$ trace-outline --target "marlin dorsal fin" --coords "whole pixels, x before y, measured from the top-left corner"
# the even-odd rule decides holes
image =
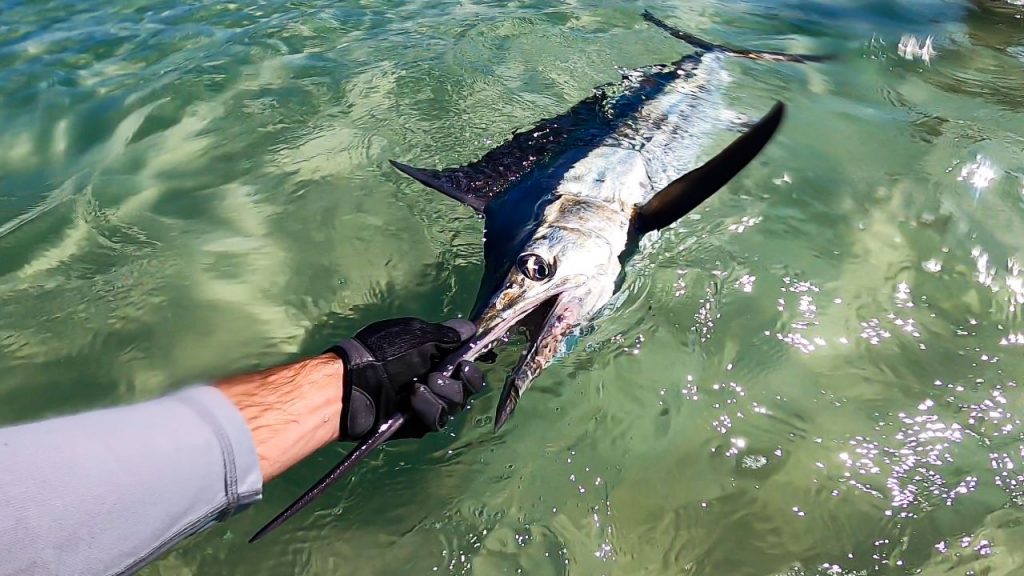
[[[391,160],[394,167],[421,183],[469,206],[482,213],[488,204],[518,182],[536,166],[570,149],[595,145],[608,131],[611,124],[604,107],[607,95],[600,90],[579,102],[563,114],[542,120],[531,129],[516,133],[512,137],[477,160],[466,165],[438,170],[417,168]]]
[[[784,114],[784,105],[779,101],[763,118],[716,156],[701,166],[670,183],[638,209],[635,217],[634,230],[639,235],[668,226],[688,213],[721,188],[754,159],[771,138],[779,126]]]
[[[482,213],[488,202],[489,197],[475,192],[474,188],[466,186],[461,186],[450,177],[446,177],[443,171],[428,169],[417,168],[392,160],[388,160],[395,168],[424,185],[471,207],[478,212]]]

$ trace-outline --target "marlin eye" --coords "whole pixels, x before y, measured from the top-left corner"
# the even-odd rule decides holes
[[[544,281],[550,278],[554,271],[554,266],[541,256],[535,253],[524,253],[518,259],[516,265],[519,271],[525,276],[531,280],[536,281]]]

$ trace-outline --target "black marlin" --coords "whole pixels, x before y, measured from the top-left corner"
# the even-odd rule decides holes
[[[605,85],[564,113],[517,134],[470,165],[440,170],[418,168],[391,161],[398,170],[484,215],[484,271],[471,319],[479,326],[475,338],[444,362],[449,371],[458,359],[474,359],[490,351],[513,327],[525,326],[530,340],[516,368],[507,378],[498,403],[494,429],[503,427],[534,378],[563,350],[567,337],[601,311],[621,284],[624,264],[636,251],[641,238],[674,223],[721,188],[757,156],[780,125],[785,107],[780,103],[715,157],[694,169],[703,142],[718,123],[725,72],[722,58],[730,55],[768,61],[802,62],[819,61],[822,57],[735,49],[704,41],[644,12],[643,18],[699,51],[669,64],[645,67],[626,73],[621,81]],[[260,538],[309,503],[401,425],[404,415],[398,415],[349,453],[346,459],[252,538]]]

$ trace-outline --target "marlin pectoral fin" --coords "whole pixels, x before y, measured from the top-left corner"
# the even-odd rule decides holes
[[[834,57],[823,55],[794,54],[771,51],[763,51],[733,48],[702,39],[690,33],[683,31],[672,26],[645,10],[642,15],[644,19],[665,31],[675,38],[682,40],[695,48],[709,52],[719,52],[739,57],[765,61],[802,63],[827,61]]]
[[[779,126],[784,114],[784,105],[779,101],[760,121],[716,156],[698,168],[673,181],[637,210],[633,229],[639,235],[668,226],[688,213],[721,188],[754,159],[771,138]]]

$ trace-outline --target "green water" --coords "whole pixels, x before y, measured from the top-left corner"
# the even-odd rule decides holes
[[[789,104],[788,122],[754,165],[666,237],[650,258],[632,264],[621,304],[534,385],[505,431],[492,433],[493,389],[443,435],[389,446],[310,510],[258,546],[244,540],[339,458],[345,446],[329,447],[266,488],[263,504],[167,553],[146,574],[552,574],[695,575],[1024,574],[1024,317],[1024,8],[1005,1],[830,2],[564,2],[222,2],[0,0],[0,424],[144,399],[188,384],[313,353],[369,322],[402,313],[440,319],[469,311],[481,269],[481,222],[469,211],[401,177],[385,164],[389,157],[434,167],[472,160],[515,131],[565,109],[624,68],[672,60],[689,49],[639,20],[643,7],[684,28],[738,46],[841,55],[836,62],[810,66],[729,61],[728,107],[756,118],[778,98]],[[930,61],[899,48],[912,37],[920,44],[933,35]],[[488,370],[492,385],[514,364],[514,351]]]

